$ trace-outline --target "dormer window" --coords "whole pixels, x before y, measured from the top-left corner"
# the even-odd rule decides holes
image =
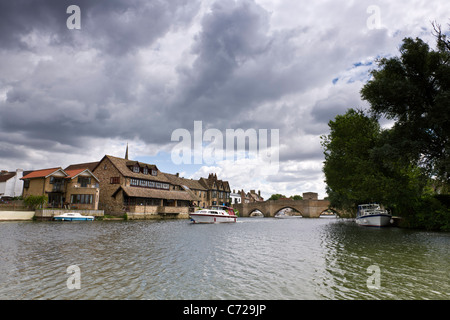
[[[143,168],[143,173],[147,175],[148,173],[148,168],[146,167]]]
[[[133,169],[134,174],[135,173],[139,173],[140,171],[140,170],[139,166],[134,166]]]
[[[157,176],[157,170],[151,170],[151,174],[154,176]]]

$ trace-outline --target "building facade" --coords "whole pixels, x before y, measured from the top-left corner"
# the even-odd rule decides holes
[[[227,205],[227,206],[231,205],[231,190],[228,181],[219,180],[216,174],[210,173],[208,178],[200,178],[199,182],[206,190],[206,199],[204,207],[207,207],[213,205]]]
[[[241,199],[239,203],[246,203],[261,202],[265,200],[263,199],[265,198],[261,197],[261,193],[259,189],[257,194],[255,190],[249,190],[251,191],[246,193],[243,189],[238,192],[240,196]]]
[[[126,212],[130,218],[156,218],[170,216],[188,217],[189,208],[194,206],[194,203],[200,200],[191,190],[178,183],[159,170],[156,165],[107,155],[94,167],[94,174],[98,177],[101,191],[100,196],[100,209],[104,210],[106,214],[115,215],[122,215]]]
[[[52,168],[33,171],[22,177],[23,183],[23,197],[25,198],[30,195],[46,195],[48,199],[47,207],[56,208],[76,209],[85,210],[97,210],[99,201],[99,181],[89,169],[82,169],[64,170],[60,167]]]
[[[21,180],[24,172],[23,169],[18,169],[14,172],[10,172],[3,170],[0,173],[0,198],[9,198],[18,197],[22,195],[23,189],[23,180]]]

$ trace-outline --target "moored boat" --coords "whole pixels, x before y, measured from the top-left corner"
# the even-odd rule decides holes
[[[358,206],[357,216],[356,219],[356,223],[363,226],[370,226],[381,227],[390,225],[390,221],[392,217],[387,210],[381,208],[379,204],[363,204]]]
[[[234,211],[233,208],[224,206],[211,206],[210,208],[197,210],[197,211],[189,215],[193,223],[233,223],[237,221],[237,216]]]
[[[57,221],[92,221],[94,220],[94,216],[84,216],[79,213],[75,212],[68,212],[70,213],[65,213],[60,215],[54,216],[53,219]]]

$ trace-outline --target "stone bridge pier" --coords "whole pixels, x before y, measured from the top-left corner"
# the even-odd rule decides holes
[[[302,217],[309,218],[318,218],[325,211],[329,209],[330,203],[328,200],[318,200],[318,193],[303,193],[303,200],[270,200],[262,202],[258,202],[238,204],[234,204],[233,207],[239,211],[239,216],[244,217],[249,217],[253,211],[259,210],[265,217],[273,217],[281,210],[285,208],[290,208],[294,209],[300,213]]]

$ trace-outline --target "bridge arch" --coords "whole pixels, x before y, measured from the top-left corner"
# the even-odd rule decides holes
[[[290,209],[294,211],[294,216],[302,216],[303,218],[303,213],[297,209],[296,209],[291,206],[286,206],[276,211],[276,209],[274,209],[274,216],[275,216],[279,215],[281,211],[286,209]]]
[[[322,212],[328,209],[330,204],[328,200],[319,200],[315,199],[297,200],[286,199],[288,200],[270,200],[262,202],[247,203],[235,204],[234,207],[238,210],[241,217],[249,217],[251,213],[257,210],[261,211],[265,217],[274,217],[277,212],[284,208],[291,208],[301,213],[301,217],[312,218],[319,218]]]
[[[249,213],[249,216],[252,217],[256,217],[260,216],[265,217],[265,214],[261,211],[257,209],[255,209]]]

